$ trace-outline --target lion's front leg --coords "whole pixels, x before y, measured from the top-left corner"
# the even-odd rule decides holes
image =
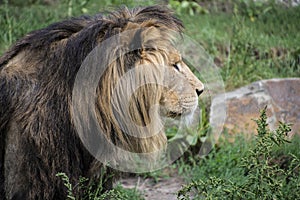
[[[53,179],[49,178],[49,174],[51,174],[51,167],[47,166],[44,162],[45,158],[41,158],[39,150],[35,146],[34,141],[30,138],[26,137],[26,132],[21,132],[16,122],[12,122],[6,135],[6,148],[4,156],[4,175],[5,181],[4,185],[5,191],[5,195],[7,200],[30,200],[65,199],[66,195],[62,194],[58,195],[56,189],[55,191],[56,184]],[[52,168],[56,168],[53,165]]]

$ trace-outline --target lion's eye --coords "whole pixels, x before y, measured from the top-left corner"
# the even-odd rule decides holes
[[[173,67],[178,71],[180,71],[180,64],[179,63],[175,63],[174,65],[173,63]]]

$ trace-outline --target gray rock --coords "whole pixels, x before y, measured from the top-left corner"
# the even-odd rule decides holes
[[[229,133],[256,133],[256,123],[252,120],[258,118],[260,110],[267,106],[267,113],[269,126],[272,131],[277,127],[279,121],[293,124],[291,135],[296,134],[294,133],[300,134],[300,78],[289,78],[285,79],[278,79],[262,80],[228,93],[218,95],[212,100],[210,116],[210,123],[214,131],[223,128],[227,129]],[[226,119],[222,121],[222,117],[226,114]],[[225,123],[220,123],[221,121]]]

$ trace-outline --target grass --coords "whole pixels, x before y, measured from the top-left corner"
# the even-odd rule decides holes
[[[300,7],[290,8],[288,9],[273,5],[267,13],[259,15],[253,22],[248,16],[240,14],[223,13],[213,14],[209,14],[198,16],[181,16],[186,26],[187,34],[196,39],[214,58],[217,65],[221,67],[221,73],[226,85],[226,89],[229,90],[242,86],[257,80],[266,79],[277,77],[300,77],[299,51],[300,37],[300,26],[297,20],[300,16]]]

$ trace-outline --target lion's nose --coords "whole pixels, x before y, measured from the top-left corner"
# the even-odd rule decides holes
[[[203,92],[203,89],[196,89],[196,92],[199,97]]]
[[[195,88],[196,92],[196,93],[199,97],[203,92],[205,87],[204,87],[203,83],[199,81]]]

